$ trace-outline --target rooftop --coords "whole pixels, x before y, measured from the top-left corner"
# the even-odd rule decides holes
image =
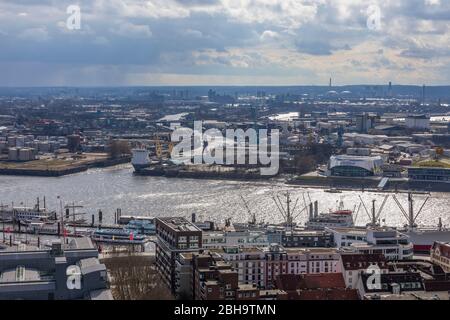
[[[157,222],[159,220],[169,227],[175,231],[182,232],[194,232],[196,231],[201,232],[201,229],[200,229],[196,226],[186,219],[182,217],[167,217],[165,218],[157,218]]]

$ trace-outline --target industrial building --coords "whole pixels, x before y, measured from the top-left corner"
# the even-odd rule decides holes
[[[423,167],[408,167],[408,175],[409,179],[413,181],[434,182],[439,182],[450,183],[450,168],[445,168]]]
[[[406,117],[405,122],[406,126],[408,129],[417,130],[429,130],[430,128],[430,117],[425,115],[411,115]]]

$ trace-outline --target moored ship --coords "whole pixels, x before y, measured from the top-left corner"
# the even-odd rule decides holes
[[[436,242],[450,242],[450,230],[443,226],[441,217],[439,218],[439,222],[437,226],[433,227],[424,227],[418,226],[416,222],[427,202],[429,197],[426,198],[417,213],[414,210],[414,202],[412,194],[408,193],[408,211],[404,209],[395,195],[393,197],[406,220],[409,223],[401,229],[398,230],[406,235],[407,235],[414,246],[414,251],[420,253],[429,253],[435,241]]]
[[[91,235],[91,239],[95,242],[100,243],[114,244],[133,245],[143,245],[146,241],[146,237],[142,235],[135,234],[131,231],[123,229],[98,229]]]
[[[310,204],[310,213],[308,221],[306,223],[306,228],[313,230],[323,230],[327,227],[354,227],[353,215],[353,211],[344,209],[344,205],[341,200],[338,207],[336,210],[325,213],[318,213],[318,202],[316,201],[314,205]]]
[[[132,158],[131,162],[136,172],[139,172],[146,168],[150,167],[151,163],[149,156],[149,151],[143,148],[139,148],[137,149],[133,149],[132,152]]]

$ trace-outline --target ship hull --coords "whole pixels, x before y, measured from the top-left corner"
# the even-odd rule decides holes
[[[150,167],[150,164],[133,164],[133,165],[135,172],[140,172],[145,169]]]
[[[426,230],[422,231],[418,230],[419,231],[404,231],[403,233],[407,235],[414,246],[414,251],[420,253],[429,252],[434,242],[450,242],[450,230],[438,231],[440,230]]]

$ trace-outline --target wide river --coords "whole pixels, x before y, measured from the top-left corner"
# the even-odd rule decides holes
[[[221,222],[230,217],[234,222],[246,222],[250,217],[243,203],[241,196],[247,201],[248,205],[258,218],[267,222],[282,222],[283,218],[273,199],[277,194],[283,200],[283,193],[289,191],[293,200],[292,205],[299,199],[294,215],[298,215],[296,219],[297,223],[304,223],[307,218],[307,211],[300,212],[304,205],[304,198],[319,201],[320,212],[336,208],[338,202],[342,199],[346,208],[353,209],[359,205],[361,196],[368,210],[371,210],[371,200],[376,199],[377,208],[382,204],[385,194],[377,193],[345,192],[341,194],[330,194],[318,189],[308,189],[286,185],[282,182],[250,182],[203,180],[175,179],[160,177],[144,177],[134,176],[130,164],[103,169],[93,169],[86,172],[57,178],[0,176],[0,203],[18,206],[30,206],[35,204],[37,197],[46,197],[47,206],[51,209],[59,211],[58,195],[65,203],[73,203],[84,206],[83,211],[87,213],[87,220],[100,209],[103,211],[105,220],[112,223],[115,210],[120,207],[123,214],[155,216],[182,216],[189,217],[195,211],[200,219],[210,219]],[[444,225],[450,226],[450,193],[433,193],[418,219],[420,225],[436,225],[439,217],[442,217]],[[405,224],[405,220],[392,197],[389,197],[380,216],[386,225],[401,226]],[[370,220],[362,206],[357,215],[356,223],[361,226]],[[415,210],[419,209],[425,199],[425,195],[416,195]],[[398,197],[404,208],[407,208],[407,194],[399,194]]]

